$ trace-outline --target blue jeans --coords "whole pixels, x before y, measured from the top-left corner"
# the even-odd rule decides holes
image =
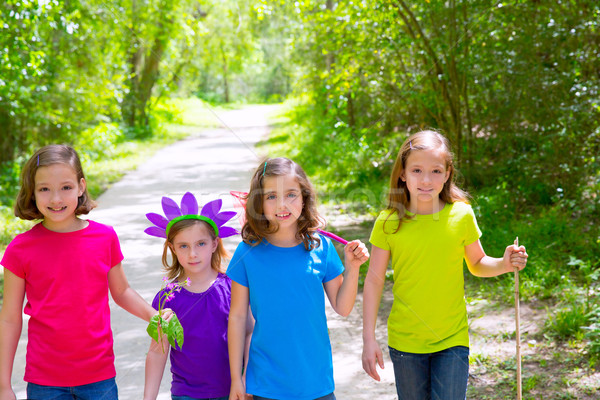
[[[439,352],[422,354],[418,354],[402,352],[389,347],[390,357],[393,363],[398,400],[465,400],[468,377],[469,363],[469,347],[457,346]]]
[[[71,387],[49,386],[38,385],[33,383],[27,383],[27,398],[30,400],[118,400],[118,391],[115,378],[105,380],[89,384]]]
[[[194,398],[187,396],[178,396],[172,395],[172,400],[228,400],[229,398],[229,396],[227,396],[215,398],[200,399]]]
[[[314,400],[336,400],[334,393],[331,393],[331,394],[324,396],[320,397]],[[271,399],[254,395],[253,398],[253,400],[277,400],[275,399]]]

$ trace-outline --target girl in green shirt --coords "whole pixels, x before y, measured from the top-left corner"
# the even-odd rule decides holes
[[[463,258],[472,274],[483,277],[495,276],[525,267],[528,257],[524,246],[507,245],[502,258],[493,258],[486,255],[479,240],[481,234],[466,193],[456,186],[454,179],[455,170],[448,140],[442,135],[433,131],[422,131],[409,137],[401,147],[391,175],[388,209],[382,211],[376,221],[370,239],[372,245],[370,266],[364,285],[363,326],[363,368],[374,380],[380,380],[376,365],[384,368],[382,352],[375,339],[375,326],[388,264],[392,262],[394,280],[393,289],[394,299],[388,322],[388,340],[390,355],[393,362],[398,400],[465,399],[468,375],[469,338],[466,305],[464,299]]]

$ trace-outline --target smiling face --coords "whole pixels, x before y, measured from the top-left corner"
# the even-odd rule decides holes
[[[35,176],[34,196],[36,205],[38,209],[44,218],[44,226],[49,229],[55,231],[67,231],[78,228],[79,220],[74,213],[78,206],[78,199],[83,193],[85,189],[85,179],[78,180],[75,171],[69,165],[60,163],[41,167],[37,169]]]
[[[440,210],[435,208],[440,205],[439,195],[449,177],[450,172],[446,167],[446,159],[442,150],[430,149],[411,151],[406,163],[405,168],[401,178],[406,184],[410,195],[410,211],[426,215]]]
[[[279,227],[278,232],[284,232],[293,233],[294,238],[297,231],[298,219],[302,215],[303,204],[302,193],[300,185],[294,175],[289,174],[280,176],[266,177],[263,184],[263,211],[265,216],[269,223]]]
[[[176,257],[179,263],[184,269],[186,277],[191,277],[198,273],[211,269],[211,262],[212,256],[218,245],[218,241],[210,233],[208,224],[200,221],[180,231],[169,245]]]

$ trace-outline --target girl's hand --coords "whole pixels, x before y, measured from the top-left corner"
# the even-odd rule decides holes
[[[380,377],[377,371],[377,364],[382,370],[384,367],[383,354],[378,344],[375,340],[364,340],[363,342],[362,363],[364,371],[375,380],[380,382]]]
[[[240,380],[232,380],[230,393],[229,400],[246,400],[248,399],[248,395],[246,393],[245,387],[242,381]],[[251,395],[250,398],[252,398]]]
[[[514,245],[507,246],[503,257],[503,261],[505,268],[506,272],[512,272],[516,268],[521,271],[525,267],[527,263],[528,255],[524,246],[518,246]]]
[[[344,250],[346,265],[353,268],[357,268],[364,263],[369,259],[369,253],[364,243],[359,240],[353,240],[345,246]]]
[[[162,319],[166,321],[168,323],[174,314],[171,308],[166,308],[162,310],[162,314],[161,315]],[[158,315],[158,312],[157,313]]]

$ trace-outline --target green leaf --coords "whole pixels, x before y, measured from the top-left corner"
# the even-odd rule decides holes
[[[158,337],[158,327],[159,319],[161,319],[159,315],[154,315],[151,319],[146,330],[150,337],[156,341],[158,342],[159,338]]]
[[[166,330],[168,337],[169,343],[175,348],[181,349],[183,345],[184,341],[184,337],[183,328],[179,320],[175,314],[173,314],[169,322],[168,326]]]

